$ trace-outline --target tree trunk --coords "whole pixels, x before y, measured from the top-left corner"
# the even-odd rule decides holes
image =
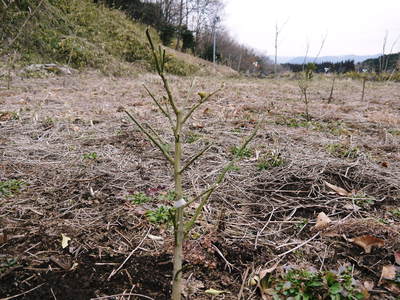
[[[175,223],[175,244],[173,260],[173,276],[172,293],[171,300],[181,300],[182,284],[182,272],[183,250],[184,230],[183,207],[176,208]],[[182,146],[181,139],[182,125],[183,121],[182,116],[182,112],[178,111],[176,116],[177,118],[176,122],[175,139],[175,152],[174,169],[175,191],[175,201],[178,201],[183,198],[182,178],[181,169]]]
[[[179,18],[178,33],[176,45],[175,50],[178,50],[181,38],[182,32],[183,14],[183,0],[180,1]]]

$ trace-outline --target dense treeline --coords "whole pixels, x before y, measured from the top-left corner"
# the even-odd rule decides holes
[[[219,0],[155,0],[151,1],[135,0],[93,0],[98,3],[103,3],[109,6],[123,10],[132,18],[148,25],[150,25],[157,29],[163,44],[184,52],[189,52],[206,60],[213,61],[214,55],[214,33],[216,40],[215,58],[218,63],[225,64],[238,71],[252,73],[266,73],[270,65],[269,59],[250,48],[239,44],[223,29],[220,23],[222,18],[223,6],[223,1]]]
[[[319,63],[315,63],[315,72],[320,73],[330,72],[337,73],[344,73],[351,72],[355,71],[355,65],[353,60],[348,60],[336,63],[328,62]],[[288,69],[293,72],[300,72],[304,70],[304,65],[302,64],[282,64],[283,67]]]
[[[361,63],[362,68],[368,69],[369,71],[376,72],[385,72],[389,71],[390,72],[396,70],[400,70],[400,51],[399,53],[391,54],[384,55],[374,59],[368,59]]]

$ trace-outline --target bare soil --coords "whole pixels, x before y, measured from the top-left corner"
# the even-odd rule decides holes
[[[399,295],[378,284],[383,266],[394,264],[394,251],[400,251],[399,212],[400,186],[400,84],[368,82],[365,99],[361,102],[362,82],[344,79],[337,80],[332,104],[327,101],[332,77],[315,78],[309,89],[311,122],[306,122],[298,82],[291,78],[267,79],[208,77],[196,78],[194,90],[188,95],[190,78],[171,77],[171,85],[187,108],[198,100],[197,91],[211,92],[225,82],[225,88],[199,111],[188,124],[185,151],[188,159],[211,141],[215,144],[186,174],[185,183],[187,196],[197,195],[213,182],[221,169],[232,157],[232,147],[238,146],[263,116],[266,120],[250,148],[250,155],[237,164],[211,199],[185,247],[185,299],[210,299],[205,290],[209,288],[226,291],[220,298],[231,299],[260,299],[259,291],[246,283],[261,268],[270,267],[277,262],[280,268],[313,268],[319,270],[336,270],[344,266],[353,266],[353,277],[361,282],[374,282],[374,287],[370,293],[372,299],[398,299]],[[167,121],[158,113],[142,84],[161,97],[163,91],[158,77],[153,74],[141,74],[134,78],[112,78],[89,72],[70,76],[13,80],[10,90],[0,81],[0,182],[18,180],[24,183],[21,190],[7,196],[0,194],[0,299],[112,299],[169,299],[172,267],[171,254],[173,239],[170,226],[150,223],[145,213],[162,205],[171,205],[166,194],[174,188],[169,167],[161,155],[129,121],[123,109],[128,110],[157,130],[160,136],[172,143]],[[384,245],[367,253],[348,239],[369,234],[385,241]],[[324,212],[333,221],[330,230],[337,234],[328,236],[313,229],[319,212]],[[142,191],[155,201],[135,205],[128,196]],[[281,162],[264,170],[260,170],[271,157],[280,158]],[[343,188],[349,195],[339,195],[324,182]],[[62,234],[71,239],[67,247],[62,248]]]

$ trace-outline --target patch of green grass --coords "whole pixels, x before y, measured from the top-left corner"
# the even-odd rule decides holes
[[[257,169],[261,171],[263,170],[267,170],[272,168],[277,167],[284,165],[285,161],[284,159],[279,152],[277,153],[273,151],[266,153],[262,158],[260,158],[257,164]]]
[[[17,112],[7,111],[0,111],[0,121],[17,120],[19,119],[19,114]]]
[[[396,217],[400,218],[400,209],[398,208],[396,209],[394,209],[390,211],[391,214]]]
[[[7,271],[8,269],[17,265],[17,259],[15,258],[9,258],[4,261],[0,261],[0,274],[1,274]]]
[[[395,136],[400,136],[400,129],[389,129],[388,132],[389,133]]]
[[[0,181],[0,196],[9,197],[10,197],[17,193],[22,189],[25,184],[26,183],[20,180],[12,179],[10,180],[4,181]]]
[[[198,134],[193,132],[189,132],[186,136],[185,138],[185,142],[190,144],[195,142],[199,140],[201,137],[202,136]]]
[[[355,204],[361,207],[368,207],[374,205],[376,198],[371,196],[369,196],[364,193],[358,193],[354,195],[353,194],[352,199],[353,199]]]
[[[144,193],[142,192],[137,192],[132,195],[128,195],[127,198],[130,201],[134,204],[138,204],[136,205],[147,203],[152,201],[152,198],[151,198]]]
[[[253,155],[253,151],[249,148],[245,148],[241,150],[239,147],[235,146],[230,149],[231,154],[232,154],[237,157],[242,158],[248,158],[252,156]]]
[[[294,128],[304,127],[308,128],[310,126],[311,122],[310,121],[295,119],[297,118],[284,118],[284,117],[275,121],[275,124],[289,127]]]
[[[161,206],[156,209],[147,211],[146,216],[149,222],[157,224],[164,224],[169,223],[173,221],[173,213],[174,209],[171,207]]]
[[[167,200],[165,201],[171,202],[175,200],[176,194],[174,190],[170,190],[168,191],[167,192],[167,193],[163,194],[162,193],[159,197],[160,200]]]
[[[289,127],[294,128],[307,128],[311,130],[330,133],[333,135],[338,136],[348,134],[348,131],[342,121],[336,121],[330,122],[332,121],[325,122],[314,120],[308,121],[302,118],[288,118],[282,117],[275,121],[275,124]]]
[[[84,153],[82,157],[83,157],[83,159],[91,160],[95,160],[99,157],[98,156],[96,152],[93,152],[89,153]]]
[[[315,272],[293,269],[284,274],[280,278],[276,278],[269,274],[260,281],[260,284],[265,294],[269,295],[273,299],[291,299],[298,300],[325,299],[335,300],[366,299],[366,296],[363,292],[363,288],[361,284],[354,280],[351,274],[351,270],[348,269],[343,272],[334,273],[332,272]]]
[[[357,147],[351,147],[350,145],[335,143],[334,144],[330,144],[326,146],[326,151],[332,155],[339,158],[348,158],[353,159],[358,157],[360,153],[360,149]]]

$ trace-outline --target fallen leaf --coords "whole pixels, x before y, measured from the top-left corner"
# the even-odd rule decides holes
[[[317,217],[316,225],[313,228],[317,230],[326,227],[330,222],[331,224],[331,220],[324,212],[320,212]]]
[[[71,241],[71,238],[63,234],[61,234],[62,239],[61,244],[61,245],[64,250],[67,246],[68,248],[69,241]]]
[[[257,285],[260,291],[263,300],[267,300],[272,299],[271,296],[271,283],[270,278],[271,280],[271,274],[277,267],[279,263],[278,261],[277,263],[270,268],[261,270],[258,275],[259,281],[258,279]]]
[[[148,234],[148,236],[151,240],[156,241],[162,243],[164,240],[164,238],[160,236],[156,236],[154,235]]]
[[[400,295],[400,288],[398,284],[391,282],[384,285],[384,287],[388,290],[394,294],[399,295]]]
[[[324,180],[324,184],[327,186],[339,195],[344,196],[348,196],[352,193],[350,193],[344,189],[340,187],[336,186],[325,181]]]
[[[72,268],[73,264],[73,263],[70,257],[66,256],[62,257],[51,256],[50,259],[50,261],[54,262],[55,264],[65,270],[69,270]]]
[[[385,168],[388,168],[389,164],[388,162],[384,161],[382,163],[381,161],[381,166]]]
[[[386,265],[382,267],[382,269],[381,276],[379,281],[380,283],[382,279],[389,280],[394,280],[396,279],[396,275],[397,267],[393,265]]]
[[[398,265],[400,265],[400,251],[395,251],[394,254],[395,259],[395,263]]]
[[[229,293],[228,291],[224,291],[218,290],[212,288],[208,289],[204,292],[213,296],[218,296],[225,293]]]
[[[204,288],[204,286],[203,282],[192,278],[190,280],[182,279],[182,284],[183,288],[182,291],[182,295],[186,298],[188,298],[192,296],[198,292],[200,290]]]
[[[393,293],[397,295],[400,295],[400,267],[393,265],[386,265],[382,267],[382,272],[379,281],[378,285],[383,287]]]
[[[202,129],[204,128],[204,124],[203,126],[202,124],[193,122],[190,127],[192,128],[190,129]]]
[[[346,209],[351,210],[358,211],[362,208],[358,206],[357,205],[352,203],[349,203],[343,206]]]
[[[374,282],[370,281],[365,281],[363,284],[364,288],[368,291],[372,291],[374,287]]]
[[[347,240],[363,248],[367,254],[371,253],[372,247],[376,246],[377,247],[383,247],[384,245],[384,240],[381,239],[373,236],[371,235],[366,235],[358,237],[351,239],[349,239]]]

